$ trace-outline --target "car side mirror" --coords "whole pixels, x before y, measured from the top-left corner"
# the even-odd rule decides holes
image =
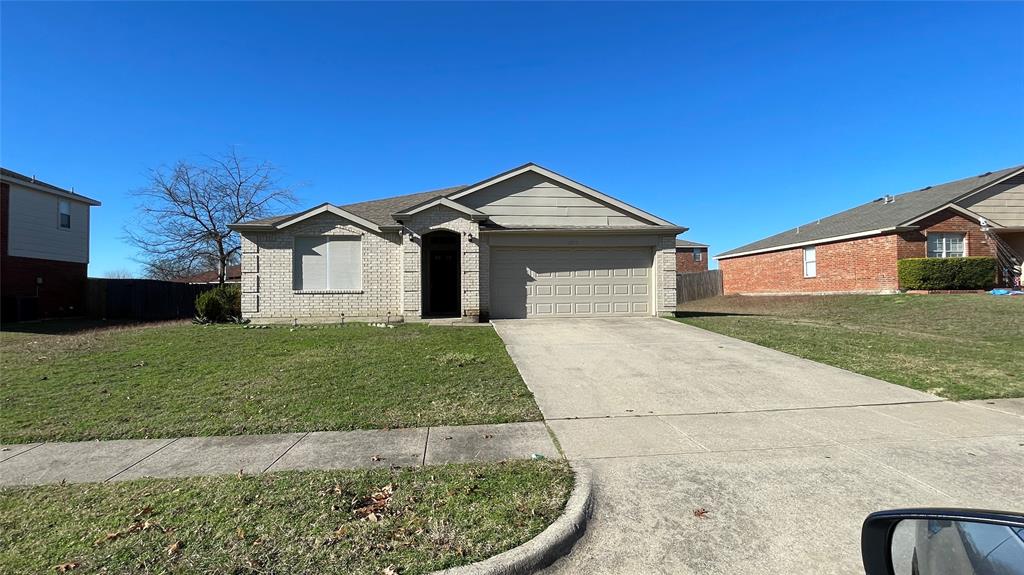
[[[861,542],[863,563],[866,575],[1024,575],[1024,515],[1004,512],[964,509],[936,509],[891,510],[873,513],[863,522]]]

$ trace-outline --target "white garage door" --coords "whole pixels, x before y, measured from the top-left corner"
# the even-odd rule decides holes
[[[491,289],[490,312],[493,318],[554,317],[580,317],[650,315],[652,294],[651,279],[653,248],[518,248],[496,247],[491,249]]]

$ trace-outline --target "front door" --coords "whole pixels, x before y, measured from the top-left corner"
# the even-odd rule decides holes
[[[460,237],[456,233],[439,231],[428,234],[423,237],[424,263],[423,267],[424,281],[424,316],[458,317],[461,312],[460,300],[461,284],[461,262],[459,247]]]

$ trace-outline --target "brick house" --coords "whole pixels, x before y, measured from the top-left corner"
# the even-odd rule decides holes
[[[892,293],[898,290],[897,261],[906,258],[976,256],[999,257],[1004,277],[1019,276],[1024,253],[1024,166],[1019,166],[896,195],[887,195],[857,207],[731,250],[717,256],[726,294]]]
[[[240,233],[242,248],[242,315],[256,322],[330,322],[345,318],[491,317],[496,318],[642,316],[669,313],[675,309],[675,236],[685,229],[535,164],[527,164],[474,184],[345,205],[324,204],[298,213],[235,224],[230,227]]]
[[[681,239],[676,239],[676,269],[677,273],[687,273],[708,271],[708,245]]]
[[[2,304],[0,316],[4,322],[79,315],[83,313],[89,255],[89,207],[100,206],[100,202],[7,169],[0,168],[0,297]]]

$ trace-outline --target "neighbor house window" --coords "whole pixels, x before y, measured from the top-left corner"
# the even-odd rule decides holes
[[[69,229],[71,228],[71,219],[70,206],[68,201],[60,200],[59,203],[59,224],[60,228]]]
[[[294,238],[293,261],[293,289],[303,291],[361,291],[361,245],[360,238],[356,236],[318,236],[316,237],[298,237]]]
[[[803,249],[803,259],[804,277],[809,278],[816,277],[816,246],[808,246]]]
[[[932,258],[939,258],[962,257],[965,255],[965,233],[929,233],[927,236],[927,257]]]
[[[694,249],[693,252],[693,261],[696,262],[701,262],[703,258],[702,257],[702,250],[698,249]]]

